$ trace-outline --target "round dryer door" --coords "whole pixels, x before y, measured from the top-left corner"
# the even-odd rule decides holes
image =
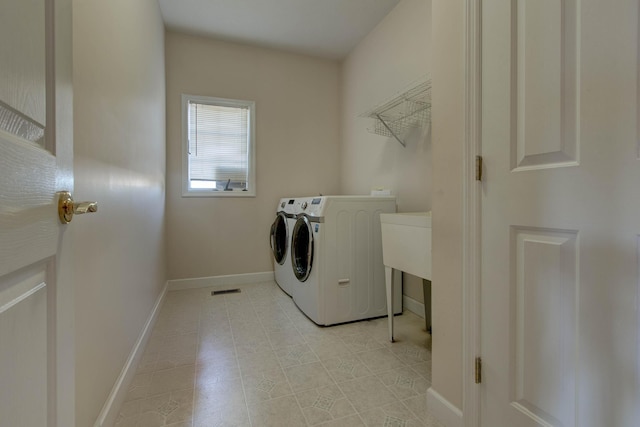
[[[308,218],[303,215],[298,218],[292,232],[292,240],[291,255],[293,271],[297,279],[302,282],[306,281],[311,272],[313,260],[313,233],[311,224]]]
[[[278,213],[274,222],[271,227],[270,238],[270,243],[273,255],[276,262],[281,265],[285,262],[286,255],[288,247],[288,233],[286,216],[282,213]]]

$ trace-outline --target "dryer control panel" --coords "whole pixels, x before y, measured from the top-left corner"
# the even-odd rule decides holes
[[[322,197],[309,197],[311,198],[306,198],[302,206],[302,212],[310,216],[314,217],[318,217],[322,215],[322,209],[325,203],[324,202],[325,199]]]

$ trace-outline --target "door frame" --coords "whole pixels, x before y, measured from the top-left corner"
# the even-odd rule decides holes
[[[482,0],[464,0],[464,98],[464,134],[462,167],[463,173],[462,192],[463,196],[462,229],[463,250],[462,257],[462,364],[463,386],[462,407],[464,427],[478,427],[480,423],[480,398],[481,386],[475,383],[475,359],[480,356],[480,321],[481,263],[481,199],[484,182],[476,180],[476,158],[481,154],[482,86]]]

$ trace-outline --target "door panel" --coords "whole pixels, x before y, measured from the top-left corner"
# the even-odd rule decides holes
[[[512,336],[510,352],[510,363],[516,371],[511,374],[510,392],[513,408],[544,424],[569,426],[574,425],[575,401],[576,346],[577,340],[575,320],[578,291],[576,268],[578,263],[577,250],[577,233],[572,231],[512,227],[511,251],[513,255],[510,269],[515,275],[510,281],[514,287],[508,291],[514,296],[510,302]]]
[[[0,276],[51,256],[56,253],[58,234],[58,220],[53,199],[56,183],[56,158],[43,147],[7,133],[0,133],[0,164],[3,169],[3,178],[0,182],[0,193],[2,197],[2,204],[0,208],[0,239],[3,243],[0,247]]]
[[[13,280],[3,279],[5,287],[0,294],[0,342],[11,346],[11,351],[4,350],[0,352],[0,375],[3,385],[0,395],[0,411],[3,415],[3,424],[9,426],[47,426],[47,290],[45,265]]]
[[[482,2],[482,93],[482,154],[487,170],[482,199],[481,353],[483,361],[483,381],[481,395],[481,424],[488,427],[562,426],[566,427],[635,426],[640,418],[639,319],[639,249],[640,219],[638,135],[638,0],[607,2],[593,0],[492,0]]]
[[[61,226],[57,212],[57,191],[73,189],[72,158],[71,57],[71,4],[69,0],[1,0],[0,29],[0,344],[0,424],[19,427],[74,426],[73,305],[72,284],[68,257],[70,241],[65,236],[66,226]]]
[[[517,0],[512,10],[511,48],[513,49],[511,60],[515,96],[511,128],[516,132],[512,139],[515,146],[511,150],[513,154],[512,169],[533,169],[576,164],[578,154],[576,124],[576,89],[579,77],[576,70],[577,39],[576,18],[576,1],[541,0],[537,1]]]
[[[0,74],[4,82],[0,85],[0,99],[4,107],[17,113],[40,128],[44,128],[46,121],[45,46],[45,0],[33,0],[13,1],[3,0],[2,5],[2,14],[0,14],[0,33],[4,37],[10,37],[0,44]]]

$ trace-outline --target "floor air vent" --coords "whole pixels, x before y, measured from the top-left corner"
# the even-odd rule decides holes
[[[213,291],[211,293],[212,296],[228,294],[235,293],[240,293],[241,291],[241,290],[236,288],[236,289],[221,290]]]

